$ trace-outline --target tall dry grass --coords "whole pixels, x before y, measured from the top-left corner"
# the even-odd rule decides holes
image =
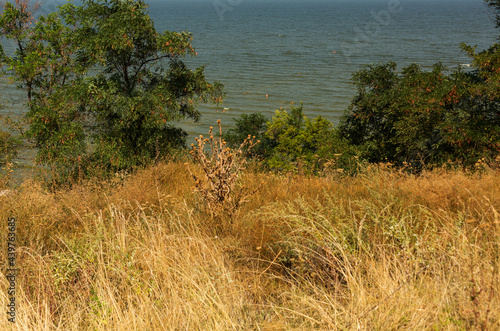
[[[15,215],[18,220],[17,322],[13,325],[0,317],[0,330],[120,330],[124,329],[209,330],[303,330],[307,329],[374,330],[496,330],[500,328],[499,270],[500,218],[500,171],[489,170],[476,174],[438,170],[416,176],[398,172],[384,165],[367,167],[356,177],[311,177],[264,174],[248,170],[242,174],[242,186],[261,189],[240,209],[223,235],[216,234],[200,195],[194,194],[195,183],[184,164],[172,162],[141,171],[116,183],[86,183],[65,191],[48,192],[36,181],[25,182],[11,194],[0,197],[0,220]],[[6,278],[0,276],[0,306],[7,307]],[[6,248],[0,250],[1,261],[5,261]],[[190,168],[201,173],[194,163]],[[2,231],[5,244],[6,230],[3,226]]]

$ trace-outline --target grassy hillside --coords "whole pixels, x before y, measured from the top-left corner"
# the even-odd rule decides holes
[[[355,177],[329,176],[325,177],[283,176],[245,171],[241,183],[250,191],[260,188],[230,219],[210,215],[200,194],[192,192],[196,184],[183,162],[173,162],[153,167],[111,183],[86,183],[61,192],[48,192],[36,180],[28,181],[8,195],[0,196],[0,220],[15,215],[18,225],[17,324],[11,325],[4,316],[0,320],[1,330],[162,330],[303,330],[307,329],[380,330],[494,330],[500,328],[500,170],[487,170],[475,174],[438,170],[415,176],[393,170],[383,165],[365,168]],[[0,276],[0,306],[7,307],[7,279]],[[6,261],[6,229],[3,225],[0,259]],[[192,171],[201,175],[201,170],[190,164]]]

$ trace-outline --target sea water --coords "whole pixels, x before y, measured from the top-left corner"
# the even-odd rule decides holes
[[[282,107],[289,108],[290,102],[303,103],[305,115],[312,118],[320,115],[336,124],[356,92],[351,80],[351,75],[367,64],[395,61],[400,68],[415,62],[425,69],[440,61],[451,69],[470,63],[470,59],[460,48],[460,42],[478,46],[479,51],[495,43],[500,32],[495,29],[492,14],[482,0],[310,0],[280,1],[224,0],[186,1],[156,1],[150,3],[150,14],[159,30],[189,31],[193,33],[193,44],[199,55],[186,61],[193,66],[205,65],[207,80],[221,82],[225,85],[226,99],[221,107],[199,105],[203,116],[199,123],[183,122],[182,126],[193,135],[202,134],[220,118],[227,127],[231,127],[233,118],[253,112],[261,112],[269,116]]]
[[[205,133],[220,118],[224,127],[229,129],[233,124],[233,118],[254,112],[261,112],[269,116],[282,107],[289,108],[291,102],[303,103],[305,115],[312,118],[320,115],[336,124],[348,106],[356,91],[351,79],[352,74],[367,64],[395,61],[399,68],[416,63],[427,69],[439,61],[451,69],[470,63],[470,58],[460,50],[460,42],[476,45],[478,50],[485,49],[497,41],[500,31],[495,29],[493,15],[482,0],[246,0],[148,0],[150,14],[158,31],[189,31],[194,35],[193,44],[199,55],[184,59],[193,69],[204,64],[207,80],[224,83],[226,95],[222,107],[200,104],[201,122],[184,121],[178,124],[190,133],[192,141],[194,136]],[[24,94],[12,85],[0,85],[4,106],[0,113],[20,116],[26,110],[21,106]]]

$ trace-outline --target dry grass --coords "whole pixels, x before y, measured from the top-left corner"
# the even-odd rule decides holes
[[[307,329],[380,330],[498,330],[500,326],[499,246],[500,242],[500,171],[489,170],[478,174],[438,170],[417,176],[400,173],[385,166],[369,167],[356,177],[325,178],[263,174],[247,171],[242,174],[242,184],[249,188],[262,187],[240,210],[223,236],[215,236],[210,214],[194,189],[195,183],[184,164],[172,162],[144,170],[113,185],[87,183],[66,191],[49,193],[34,181],[26,182],[9,195],[0,196],[0,219],[15,215],[18,220],[17,324],[12,325],[4,318],[0,318],[0,330],[153,330],[303,330]],[[0,277],[0,306],[7,306],[6,277]],[[3,244],[0,255],[5,262],[6,248]],[[203,171],[190,164],[199,175]]]
[[[222,130],[221,121],[218,119],[219,135],[214,137],[213,127],[210,127],[209,134],[209,138],[203,138],[203,136],[196,138],[197,145],[192,144],[191,154],[195,163],[201,168],[203,175],[197,174],[189,169],[189,163],[185,163],[190,173],[195,181],[196,191],[200,193],[204,200],[202,204],[210,215],[217,233],[222,233],[232,221],[242,204],[248,201],[249,197],[253,195],[257,189],[249,192],[241,183],[241,174],[245,169],[246,160],[244,156],[244,152],[250,150],[258,141],[254,142],[250,134],[235,151],[228,147],[222,136]],[[205,152],[205,147],[208,143],[209,150]]]

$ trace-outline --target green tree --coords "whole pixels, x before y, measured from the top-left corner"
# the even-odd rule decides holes
[[[34,13],[38,7],[25,0],[16,0],[16,3],[5,2],[0,19],[0,33],[17,46],[14,54],[3,56],[4,67],[8,75],[18,83],[18,87],[26,91],[28,112],[25,116],[29,127],[23,134],[37,149],[36,163],[48,165],[61,176],[67,176],[77,168],[86,151],[86,145],[84,129],[86,120],[81,111],[82,99],[75,97],[88,67],[79,62],[75,57],[78,46],[75,42],[72,28],[62,20],[62,12],[54,13],[34,19]]]
[[[500,28],[500,0],[485,0],[485,1],[492,10],[495,16],[495,21],[497,29],[498,28]]]
[[[314,162],[318,161],[318,157],[314,160],[320,141],[326,137],[331,127],[331,123],[320,117],[318,117],[312,122],[303,115],[303,105],[299,107],[291,107],[290,114],[285,110],[276,110],[275,116],[267,124],[265,135],[269,140],[273,142],[274,147],[272,153],[268,158],[267,163],[270,169],[290,171],[296,168],[298,161],[307,164],[309,168],[314,168]]]
[[[287,171],[296,170],[308,174],[320,174],[328,167],[344,170],[349,173],[355,172],[357,163],[354,158],[356,154],[356,150],[347,145],[345,140],[340,137],[337,131],[329,121],[319,116],[310,121],[303,113],[303,104],[298,107],[291,107],[290,114],[285,110],[277,110],[275,116],[267,123],[265,135],[271,142],[272,152],[266,159],[267,166],[272,170]]]
[[[248,136],[254,137],[260,142],[250,150],[248,151],[247,156],[257,157],[259,160],[268,157],[272,152],[273,147],[274,149],[273,142],[269,138],[265,136],[267,122],[270,119],[258,111],[257,113],[243,114],[238,118],[235,119],[235,128],[227,131],[223,133],[223,139],[227,142],[229,147],[236,149],[243,143]]]
[[[224,139],[228,142],[229,146],[238,147],[249,136],[254,137],[260,141],[247,155],[256,158],[261,161],[267,169],[278,171],[300,171],[306,174],[314,174],[321,173],[326,167],[341,168],[349,172],[354,171],[357,163],[354,159],[356,152],[353,148],[347,145],[345,140],[339,136],[331,123],[322,117],[317,117],[311,121],[303,114],[303,104],[298,107],[291,106],[290,112],[283,110],[277,110],[274,117],[268,118],[260,113],[246,114],[235,120],[236,127],[223,134]]]
[[[450,161],[458,162],[467,167],[474,167],[478,161],[488,162],[496,159],[500,153],[500,44],[494,44],[488,49],[478,53],[475,48],[462,44],[462,49],[471,57],[473,70],[465,72],[459,68],[447,75],[442,64],[436,64],[432,71],[424,71],[414,64],[398,72],[393,62],[365,67],[353,75],[354,82],[357,87],[357,92],[341,121],[340,134],[352,144],[359,147],[364,157],[373,162],[390,161],[400,165],[408,164],[413,168],[420,169],[423,165],[438,166]],[[496,24],[500,29],[500,2],[496,0],[484,0],[493,10],[496,17]]]
[[[79,46],[78,57],[82,62],[97,65],[104,69],[85,81],[89,101],[85,106],[86,113],[91,114],[93,138],[96,148],[96,157],[104,160],[115,169],[122,169],[145,164],[174,148],[184,146],[187,134],[182,130],[174,127],[169,123],[185,118],[197,120],[201,117],[197,107],[199,101],[211,101],[218,103],[222,101],[222,85],[205,81],[203,66],[191,71],[182,61],[183,56],[196,54],[191,44],[192,36],[187,32],[157,32],[152,21],[148,15],[147,6],[143,1],[121,0],[98,1],[88,0],[80,7],[73,7],[68,11],[78,24],[76,33]]]
[[[380,65],[373,65],[359,71],[353,77],[358,90],[339,127],[340,134],[352,144],[360,147],[363,156],[371,162],[389,161],[401,165],[408,165],[417,170],[425,166],[439,166],[450,160],[459,162],[465,166],[473,166],[481,159],[492,160],[498,155],[500,143],[500,116],[498,84],[499,53],[496,47],[479,54],[474,54],[474,49],[463,46],[471,54],[476,71],[466,73],[458,69],[449,74],[445,74],[445,68],[440,64],[435,65],[432,71],[424,71],[415,64],[402,69],[399,74],[396,70],[396,64],[392,62]]]
[[[56,12],[34,21],[33,12],[37,7],[30,7],[27,0],[16,0],[16,3],[6,3],[0,16],[0,31],[3,36],[14,41],[17,46],[16,54],[10,57],[3,56],[10,75],[26,90],[29,110],[27,117],[30,126],[25,135],[32,139],[38,148],[37,161],[42,164],[49,164],[70,174],[82,166],[89,168],[97,163],[112,171],[144,165],[174,149],[185,145],[186,132],[170,124],[184,118],[197,120],[201,117],[196,107],[199,101],[222,102],[222,86],[216,82],[212,84],[206,81],[203,67],[190,71],[182,61],[182,57],[197,55],[191,45],[192,36],[187,32],[157,32],[147,12],[147,5],[141,0],[115,0],[103,1],[84,0],[82,7],[67,3]]]

